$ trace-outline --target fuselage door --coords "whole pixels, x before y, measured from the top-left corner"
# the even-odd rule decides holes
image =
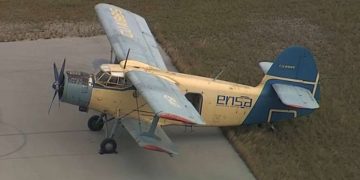
[[[202,94],[198,93],[194,93],[191,92],[187,93],[186,92],[185,96],[187,99],[194,107],[199,113],[201,115],[202,108],[203,98]]]

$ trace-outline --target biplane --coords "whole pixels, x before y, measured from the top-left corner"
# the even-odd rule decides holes
[[[124,127],[143,149],[164,152],[171,155],[178,154],[176,147],[161,127],[171,125],[196,126],[232,126],[267,123],[293,119],[300,116],[308,115],[318,108],[320,96],[319,76],[314,57],[308,49],[300,46],[291,46],[282,51],[272,62],[263,62],[259,64],[265,75],[259,84],[254,87],[215,79],[168,71],[163,60],[156,42],[144,18],[127,10],[108,4],[97,4],[94,9],[111,45],[111,63],[101,65],[99,73],[93,74],[75,71],[65,71],[65,59],[59,73],[55,63],[53,64],[55,82],[51,85],[55,91],[51,105],[58,94],[59,101],[68,103],[78,106],[80,111],[86,112],[90,109],[97,111],[99,115],[92,116],[88,121],[88,128],[93,131],[100,131],[106,125],[106,135],[100,146],[100,154],[116,153],[117,145],[114,135],[120,125]]]

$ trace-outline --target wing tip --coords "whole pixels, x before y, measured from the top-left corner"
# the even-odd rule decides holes
[[[96,8],[94,9],[103,8],[110,6],[110,4],[103,3],[99,3],[94,6]]]
[[[170,151],[163,148],[159,147],[155,145],[151,145],[149,144],[142,147],[147,150],[154,151],[163,152],[171,155],[175,155],[173,154],[177,155],[178,153],[174,151]]]
[[[115,9],[113,8],[119,9],[123,9],[121,8],[111,4],[103,3],[99,3],[94,6],[95,10],[99,10],[104,9],[111,8]]]

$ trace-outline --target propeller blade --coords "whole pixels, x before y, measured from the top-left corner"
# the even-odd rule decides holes
[[[66,60],[66,58],[64,58],[60,73],[59,77],[60,79],[59,80],[59,84],[63,84],[64,76],[64,72]]]
[[[57,67],[55,63],[53,64],[54,74],[55,81],[52,85],[52,86],[55,91],[54,95],[52,99],[51,103],[49,107],[48,114],[50,113],[51,109],[52,106],[56,95],[58,95],[59,103],[59,107],[60,109],[60,105],[61,97],[63,92],[64,80],[64,74],[66,59],[65,57],[59,74]]]
[[[56,64],[54,62],[53,67],[54,71],[54,75],[55,81],[58,81],[58,74],[59,76]]]
[[[58,92],[56,89],[52,99],[51,103],[48,110],[48,114],[49,114],[54,100]]]

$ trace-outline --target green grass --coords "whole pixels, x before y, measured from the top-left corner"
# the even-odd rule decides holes
[[[274,134],[265,127],[234,127],[224,128],[224,133],[233,143],[254,173],[260,179],[358,179],[360,175],[360,100],[359,95],[360,83],[360,3],[356,0],[321,0],[317,1],[305,0],[240,0],[228,1],[208,0],[204,1],[184,0],[179,1],[167,0],[129,0],[125,1],[107,1],[131,10],[145,17],[158,40],[170,55],[179,69],[183,72],[211,77],[223,67],[227,67],[221,78],[227,80],[245,84],[256,85],[263,75],[257,64],[261,61],[274,59],[281,50],[292,44],[299,44],[311,49],[316,57],[321,79],[321,108],[310,116],[276,124],[280,130]],[[89,36],[101,33],[92,7],[99,1],[91,0],[74,0],[70,1],[42,0],[29,1],[25,0],[0,0],[0,26],[14,25],[6,28],[0,28],[0,40],[4,41],[71,36]],[[62,31],[55,27],[61,27]]]

